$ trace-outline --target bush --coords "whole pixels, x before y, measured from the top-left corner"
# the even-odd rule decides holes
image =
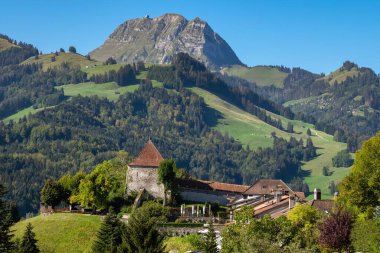
[[[380,252],[380,220],[373,220],[359,221],[355,222],[352,230],[351,237],[352,244],[356,251],[363,252]]]

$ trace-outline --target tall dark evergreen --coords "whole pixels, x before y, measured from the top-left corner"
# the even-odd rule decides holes
[[[11,240],[13,236],[11,234],[10,228],[12,224],[12,216],[7,204],[4,199],[4,194],[5,196],[6,191],[3,185],[0,184],[0,252],[4,252],[5,253],[10,252],[14,249],[14,245]]]
[[[117,252],[118,247],[122,244],[122,237],[123,223],[118,219],[116,215],[111,213],[106,215],[103,221],[97,234],[97,237],[92,247],[93,253],[112,253]]]
[[[135,213],[131,216],[129,220],[125,231],[123,235],[123,252],[130,253],[163,253],[165,248],[163,242],[165,236],[161,235],[157,229],[157,220],[150,217],[147,212],[141,212],[137,209]]]
[[[37,241],[35,238],[35,234],[33,231],[33,227],[30,223],[29,222],[24,233],[22,240],[20,244],[19,252],[22,253],[39,253],[40,251],[37,245]]]
[[[212,224],[210,223],[209,225],[207,234],[203,236],[201,246],[202,252],[207,253],[218,253],[219,251],[217,247],[216,236],[216,234]]]

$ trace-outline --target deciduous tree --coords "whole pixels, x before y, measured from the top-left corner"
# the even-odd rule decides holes
[[[319,226],[320,236],[319,241],[322,247],[333,249],[339,252],[346,250],[350,247],[350,234],[353,221],[352,217],[350,213],[344,210],[339,208],[333,212],[330,216],[325,217],[323,221]]]

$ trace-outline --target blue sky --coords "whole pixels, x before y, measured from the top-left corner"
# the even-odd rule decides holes
[[[154,17],[167,13],[179,13],[190,19],[199,17],[207,21],[230,45],[242,61],[250,66],[257,65],[284,65],[290,67],[301,67],[312,71],[329,73],[337,68],[346,60],[351,60],[362,66],[370,67],[380,74],[380,1],[372,0],[353,1],[343,0],[308,1],[298,0],[290,1],[280,0],[276,1],[268,0],[259,1],[249,0],[140,0],[131,1],[127,0],[35,0],[31,1],[21,0],[1,0],[0,32],[8,35],[15,39],[31,43],[44,52],[49,52],[74,45],[80,53],[85,54],[99,46],[115,28],[126,20],[143,16],[147,14]]]

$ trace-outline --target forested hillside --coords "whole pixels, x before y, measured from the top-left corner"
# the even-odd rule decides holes
[[[260,85],[250,82],[250,79],[242,79],[231,76],[221,75],[222,79],[232,86],[243,86],[248,87],[262,96],[267,98],[279,104],[283,104],[292,110],[296,118],[315,124],[317,129],[321,130],[333,135],[337,141],[348,142],[347,148],[352,152],[359,148],[362,142],[372,136],[380,130],[380,114],[379,110],[380,92],[380,78],[374,71],[368,68],[360,67],[351,62],[347,61],[337,70],[326,76],[323,74],[315,74],[300,68],[293,68],[288,75],[284,78],[282,87],[278,85]]]
[[[76,97],[51,109],[47,109],[23,119],[16,123],[2,124],[0,129],[1,159],[0,176],[9,188],[11,197],[19,202],[23,212],[35,210],[38,204],[39,191],[44,180],[49,177],[57,178],[66,172],[75,172],[81,169],[88,170],[101,161],[113,158],[118,150],[124,149],[134,157],[150,136],[165,157],[173,157],[179,167],[186,168],[193,177],[239,183],[250,183],[257,178],[277,177],[290,180],[300,172],[300,164],[305,152],[311,157],[316,154],[313,146],[303,147],[302,143],[294,139],[289,142],[275,138],[276,145],[273,150],[269,148],[255,152],[243,148],[241,144],[226,135],[210,130],[205,118],[211,116],[202,99],[184,89],[177,93],[169,92],[161,88],[153,88],[149,82],[140,87],[136,92],[124,95],[115,103],[105,99]]]

